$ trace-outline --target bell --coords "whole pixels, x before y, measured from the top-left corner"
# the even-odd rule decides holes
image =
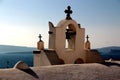
[[[71,39],[69,34],[66,34],[66,39]]]
[[[69,29],[66,29],[66,39],[72,39],[70,38]]]

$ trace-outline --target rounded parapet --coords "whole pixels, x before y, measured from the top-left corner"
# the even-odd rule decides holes
[[[24,70],[25,69],[29,69],[29,67],[26,63],[22,61],[18,61],[15,65],[14,68]]]

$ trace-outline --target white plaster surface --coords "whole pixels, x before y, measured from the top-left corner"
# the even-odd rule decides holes
[[[120,80],[120,62],[115,62],[117,63],[110,62],[112,63],[100,64],[96,63],[88,64],[73,64],[61,65],[49,66],[45,66],[35,67],[24,71],[16,69],[3,69],[1,70],[0,68],[0,80]]]
[[[52,49],[52,45],[56,45],[54,46],[55,48],[53,49],[55,49],[60,59],[63,59],[66,64],[70,64],[74,63],[74,61],[78,58],[83,58],[83,56],[82,56],[84,53],[84,42],[85,30],[84,28],[80,28],[78,25],[78,23],[74,20],[69,20],[63,19],[65,20],[62,20],[58,23],[56,27],[55,28],[51,27],[53,26],[49,27],[50,29],[53,33],[54,34],[50,34],[49,37],[50,41],[49,39],[49,46],[51,46],[50,49],[51,47]],[[67,46],[71,47],[71,52],[70,50],[66,50],[65,45],[66,47],[66,34],[65,34],[67,26],[73,31],[76,32],[76,35],[73,37],[72,38],[70,41],[70,45]]]
[[[22,61],[18,61],[15,65],[14,68],[21,69],[29,69],[29,67],[26,63]]]
[[[46,55],[44,51],[42,49],[41,52],[38,54],[34,54],[34,67],[42,66],[46,66],[51,65],[51,64]]]

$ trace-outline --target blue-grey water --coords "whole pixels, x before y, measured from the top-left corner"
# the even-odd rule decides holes
[[[0,68],[7,68],[5,67],[13,68],[15,64],[19,61],[23,61],[27,63],[28,65],[32,67],[33,65],[33,54],[31,53],[24,54],[26,53],[22,54],[24,53],[20,54],[21,53],[15,53],[11,54],[13,53],[7,54],[3,53],[1,54],[0,55]]]
[[[111,58],[114,60],[120,60],[120,54],[102,54],[102,56],[105,60],[109,60]]]
[[[23,61],[26,62],[31,68],[33,65],[33,53],[31,52],[15,52],[13,53],[0,53],[0,68],[3,69],[7,67],[12,68],[13,68],[15,64],[19,61]],[[106,54],[101,54],[104,59],[107,60],[111,58],[116,60],[120,60],[120,54],[114,54],[104,53]]]

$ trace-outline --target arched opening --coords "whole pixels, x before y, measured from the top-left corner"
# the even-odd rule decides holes
[[[71,24],[67,26],[66,29],[66,33],[65,31],[66,37],[65,46],[66,50],[74,50],[75,48],[75,42],[76,34],[76,30],[74,26],[74,25]]]
[[[80,64],[84,63],[83,59],[79,58],[75,60],[74,64]]]
[[[68,46],[69,42],[68,44],[70,37],[67,32],[69,29],[68,25],[66,28],[66,36],[65,45],[66,51],[68,48]]]

